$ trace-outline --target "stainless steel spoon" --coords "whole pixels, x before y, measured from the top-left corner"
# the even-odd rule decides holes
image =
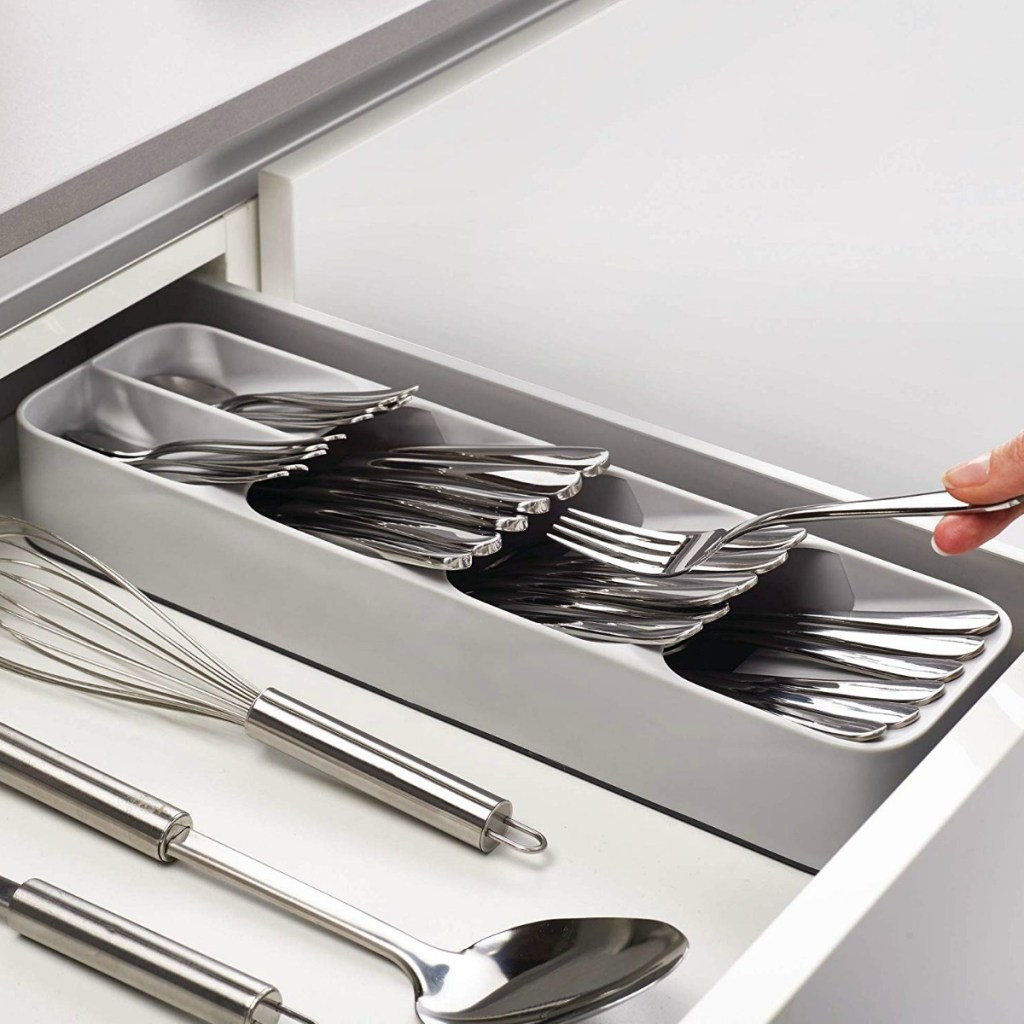
[[[789,692],[781,689],[768,690],[762,694],[744,696],[735,692],[731,695],[741,700],[762,697],[770,700],[778,706],[789,709],[804,710],[844,718],[871,726],[883,726],[896,729],[908,726],[919,719],[920,711],[916,706],[887,702],[874,702],[832,697],[817,694]]]
[[[565,918],[523,924],[486,937],[457,952],[438,948],[275,868],[197,831],[189,813],[12,729],[0,725],[0,781],[162,862],[181,861],[230,883],[309,922],[375,952],[403,969],[415,989],[417,1014],[422,1021],[465,1024],[562,1024],[603,1010],[649,987],[675,968],[688,950],[687,938],[673,926],[654,920],[623,918]]]
[[[756,694],[765,690],[828,695],[835,697],[862,700],[892,701],[897,703],[923,705],[941,698],[945,692],[945,684],[936,681],[916,680],[887,680],[843,678],[822,679],[751,673],[715,672],[686,669],[684,673],[687,679],[714,689],[728,690]]]
[[[857,610],[847,611],[822,611],[800,610],[788,612],[767,612],[749,613],[744,616],[745,621],[756,621],[773,627],[808,624],[896,633],[969,636],[988,634],[1000,624],[999,612],[981,609],[936,610],[916,612]],[[685,576],[663,578],[674,580],[686,579]]]
[[[857,742],[869,742],[882,739],[888,730],[885,725],[866,723],[847,718],[805,708],[789,707],[769,696],[751,698],[745,702],[752,706],[786,719],[804,727],[841,739]]]
[[[964,671],[963,662],[956,660],[864,651],[811,639],[750,632],[731,628],[727,618],[721,627],[715,629],[709,636],[737,642],[755,648],[776,650],[803,656],[861,675],[880,679],[925,680],[947,683],[961,676]]]
[[[931,658],[945,658],[963,661],[977,657],[984,650],[985,642],[981,637],[946,634],[939,635],[902,632],[888,632],[792,622],[775,624],[755,618],[751,620],[741,614],[729,621],[729,628],[752,633],[818,641],[858,650]]]

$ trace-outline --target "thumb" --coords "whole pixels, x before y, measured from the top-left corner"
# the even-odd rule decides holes
[[[983,455],[958,465],[947,471],[943,479],[945,486],[957,499],[974,504],[1000,501],[1024,494],[1024,432],[1013,439]]]

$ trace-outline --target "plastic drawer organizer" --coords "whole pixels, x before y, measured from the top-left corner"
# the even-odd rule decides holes
[[[440,573],[385,562],[275,523],[250,507],[244,489],[179,484],[118,463],[62,439],[63,431],[89,423],[144,444],[196,437],[278,438],[278,431],[158,389],[140,379],[155,373],[180,373],[217,380],[238,392],[278,389],[346,390],[415,384],[407,380],[371,381],[204,325],[168,324],[138,333],[38,391],[21,405],[19,424],[26,515],[103,558],[150,593],[182,607],[799,864],[818,868],[858,827],[983,690],[987,671],[1010,636],[1007,618],[942,699],[921,708],[921,721],[871,744],[851,744],[807,729],[692,684],[654,650],[575,639],[477,601]],[[894,609],[994,608],[978,595],[811,537],[788,560],[732,606]],[[662,529],[731,524],[744,513],[614,467],[586,484],[572,503],[606,515]],[[361,430],[397,443],[482,442],[534,440],[418,398],[408,408],[348,430],[355,445]],[[784,669],[786,656],[760,654],[757,670]],[[518,543],[543,536],[545,517],[539,517]],[[552,443],[586,443],[586,439],[550,437]],[[802,675],[830,675],[800,663]]]

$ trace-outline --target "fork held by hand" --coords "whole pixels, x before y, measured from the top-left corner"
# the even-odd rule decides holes
[[[783,525],[834,519],[924,516],[986,513],[1012,508],[1024,503],[1024,495],[1000,502],[978,505],[964,504],[945,491],[929,493],[845,502],[808,505],[782,509],[749,519],[732,528],[679,534],[675,543],[630,552],[628,569],[645,575],[672,576],[688,572],[706,561],[727,544],[732,545],[746,535]],[[598,538],[607,535],[607,526],[603,522],[604,534],[592,532],[574,522],[571,538],[559,535],[558,523],[549,535],[551,539],[599,561],[624,567],[621,553],[608,551],[610,545]]]

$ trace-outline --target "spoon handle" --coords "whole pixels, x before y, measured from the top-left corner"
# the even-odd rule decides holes
[[[0,918],[21,935],[209,1024],[251,1024],[255,1021],[306,1021],[281,1006],[281,993],[271,985],[36,878],[19,885],[0,878]]]
[[[421,963],[429,963],[432,948],[365,912],[192,829],[192,817],[173,805],[0,723],[0,782],[136,850],[164,862],[184,861],[365,947],[414,971]]]

